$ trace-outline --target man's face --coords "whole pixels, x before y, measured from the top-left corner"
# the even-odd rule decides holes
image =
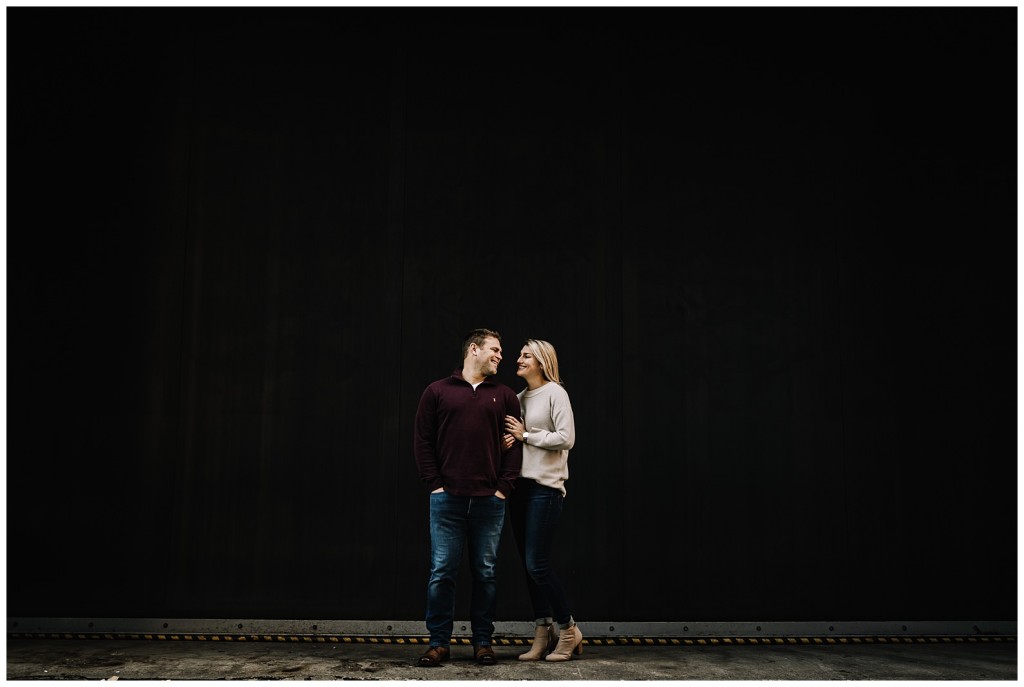
[[[502,358],[502,349],[499,341],[495,338],[491,337],[487,337],[481,345],[475,348],[475,352],[474,361],[476,362],[478,371],[484,376],[492,376],[496,374],[498,365]]]

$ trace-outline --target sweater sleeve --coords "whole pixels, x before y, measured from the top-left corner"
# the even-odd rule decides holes
[[[501,464],[498,477],[497,489],[506,497],[510,496],[515,487],[515,483],[521,471],[523,459],[523,451],[521,442],[515,441],[511,447],[503,451],[501,457]],[[507,393],[508,399],[506,403],[507,414],[516,417],[521,417],[521,406],[518,398],[510,389]]]
[[[574,419],[571,404],[567,393],[560,386],[550,396],[550,414],[553,431],[538,427],[528,427],[529,437],[528,441],[529,445],[553,451],[562,450],[569,450],[573,448],[575,439]]]
[[[427,487],[429,491],[433,491],[444,486],[439,470],[436,448],[437,433],[436,396],[429,386],[423,393],[418,406],[414,424],[414,456],[421,479]]]

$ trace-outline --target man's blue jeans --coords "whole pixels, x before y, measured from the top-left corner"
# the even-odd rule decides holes
[[[499,544],[505,517],[506,501],[495,496],[455,496],[443,491],[430,494],[431,570],[427,593],[426,627],[430,635],[430,646],[449,646],[451,639],[454,621],[455,587],[464,545],[468,544],[473,583],[470,611],[473,645],[490,645],[493,633],[497,594],[496,571]]]
[[[527,585],[532,604],[535,619],[551,617],[562,626],[570,621],[571,613],[565,592],[551,565],[551,554],[557,525],[561,515],[564,498],[560,490],[538,484],[535,480],[519,477],[509,501],[510,522],[527,578]]]

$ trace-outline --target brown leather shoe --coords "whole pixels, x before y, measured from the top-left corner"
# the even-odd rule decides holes
[[[444,661],[448,660],[450,656],[450,651],[449,647],[442,646],[432,647],[417,660],[417,665],[421,667],[434,667],[438,666]]]
[[[481,665],[494,665],[496,662],[496,656],[490,645],[474,645],[474,657],[477,663]]]

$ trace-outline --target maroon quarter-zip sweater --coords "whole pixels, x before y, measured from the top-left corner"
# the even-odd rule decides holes
[[[461,369],[456,369],[452,375],[429,385],[422,394],[416,414],[414,432],[414,454],[421,479],[431,492],[443,486],[446,492],[460,496],[489,496],[500,490],[506,497],[511,494],[522,464],[522,449],[519,441],[506,451],[501,446],[505,414],[521,418],[520,403],[512,389],[488,377],[474,389],[462,376]]]

